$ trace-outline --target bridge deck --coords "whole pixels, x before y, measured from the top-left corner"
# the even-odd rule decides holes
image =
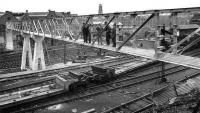
[[[58,39],[56,40],[61,40],[69,42],[83,45],[88,46],[99,48],[107,50],[114,51],[119,52],[131,55],[138,56],[155,60],[161,61],[178,65],[180,65],[192,68],[199,69],[200,69],[200,58],[188,56],[182,55],[174,55],[170,53],[164,53],[166,54],[162,57],[155,57],[155,51],[151,49],[146,49],[136,48],[125,46],[124,46],[118,51],[117,50],[116,48],[110,46],[104,45],[98,45],[96,42],[94,45],[87,43],[83,43],[83,40],[81,39],[76,40],[71,40],[68,38],[61,38],[61,36],[57,36],[53,37],[51,35],[47,34],[45,34],[45,37],[49,38]],[[28,33],[40,36],[44,36],[44,34],[40,33],[32,33],[24,31],[26,33]]]
[[[95,44],[93,45],[85,43],[82,42],[84,41],[79,40],[75,42],[73,43],[75,43],[94,47],[108,50],[115,51],[131,55],[139,56],[141,57],[148,58],[153,60],[157,60],[169,63],[180,65],[193,68],[198,69],[200,69],[200,58],[188,56],[182,55],[175,55],[168,53],[164,53],[166,54],[162,57],[155,57],[155,51],[151,49],[147,50],[149,49],[134,48],[125,46],[123,47],[118,51],[117,50],[116,48],[109,46],[103,45],[99,45]],[[64,41],[70,41],[68,40],[64,39]]]

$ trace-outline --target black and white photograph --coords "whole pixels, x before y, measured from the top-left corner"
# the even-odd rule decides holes
[[[0,113],[200,113],[200,0],[0,0]]]

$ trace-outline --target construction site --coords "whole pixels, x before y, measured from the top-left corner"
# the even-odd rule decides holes
[[[200,7],[166,9],[122,12],[104,13],[102,4],[99,5],[97,14],[80,15],[69,12],[57,12],[53,10],[49,10],[45,12],[30,12],[26,10],[23,12],[12,12],[10,11],[0,12],[0,113],[200,113],[200,37]]]

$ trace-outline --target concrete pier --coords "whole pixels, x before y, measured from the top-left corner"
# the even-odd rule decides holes
[[[41,69],[45,69],[46,67],[44,57],[43,47],[42,43],[45,37],[37,36],[32,35],[33,38],[35,42],[34,51],[33,62],[32,69],[34,70],[38,70],[39,68],[40,65],[41,67]]]
[[[32,61],[33,59],[32,58],[32,54],[30,40],[30,35],[26,34],[22,34],[22,35],[24,38],[23,46],[22,59],[21,68],[22,70],[26,68],[26,66],[27,54],[28,54],[29,68],[32,69],[32,63],[33,65]]]

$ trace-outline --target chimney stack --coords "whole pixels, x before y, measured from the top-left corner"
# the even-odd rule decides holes
[[[99,9],[98,14],[103,14],[102,4],[99,4]]]

